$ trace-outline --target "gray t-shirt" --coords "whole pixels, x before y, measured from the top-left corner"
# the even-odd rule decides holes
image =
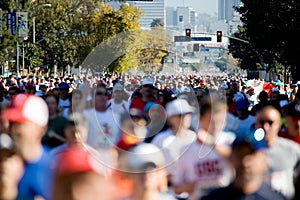
[[[294,171],[297,164],[300,159],[300,146],[296,143],[288,139],[283,138],[279,137],[273,145],[266,150],[266,153],[268,157],[269,167],[266,177],[266,182],[270,184],[272,188],[281,192],[288,198],[293,198],[295,191],[293,182],[294,176]]]

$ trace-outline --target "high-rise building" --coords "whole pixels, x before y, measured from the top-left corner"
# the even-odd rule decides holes
[[[164,4],[164,0],[139,0],[131,1],[131,0],[126,2],[137,8],[140,8],[144,13],[144,14],[140,19],[139,21],[142,28],[150,28],[152,23],[154,19],[159,19],[165,24],[166,24],[165,17],[165,11]]]
[[[171,28],[176,26],[177,24],[177,20],[176,22],[177,16],[176,8],[174,7],[167,7],[165,8],[166,14],[166,27],[171,27]]]
[[[192,8],[188,7],[176,7],[178,8],[170,7],[166,7],[166,16],[167,26],[168,28],[172,28],[177,30],[182,31],[188,28],[192,29],[192,31],[196,31],[196,28],[197,14]]]
[[[239,6],[241,3],[241,1],[239,0],[218,0],[218,19],[221,20],[227,20],[227,21],[232,19],[234,15],[235,10],[234,8],[235,6]]]

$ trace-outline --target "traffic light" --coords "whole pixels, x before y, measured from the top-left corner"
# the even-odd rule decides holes
[[[46,67],[52,67],[54,65],[54,61],[50,53],[46,53],[44,56],[43,61],[43,65]]]
[[[45,65],[45,66],[50,64],[50,59],[49,54],[46,53],[43,60],[43,65]]]
[[[191,29],[186,29],[185,32],[186,36],[189,37],[191,36]]]
[[[222,42],[222,31],[217,31],[217,35],[216,33],[217,37],[217,42]]]

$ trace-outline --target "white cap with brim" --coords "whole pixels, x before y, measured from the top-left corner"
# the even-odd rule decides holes
[[[118,91],[123,91],[124,89],[122,84],[118,83],[116,83],[113,88],[113,92]]]
[[[166,112],[168,117],[175,115],[181,115],[191,113],[193,113],[195,109],[191,106],[189,104],[185,99],[176,99],[172,101],[168,103],[167,102],[166,108]]]
[[[152,144],[148,143],[141,143],[136,146],[132,148],[129,152],[126,152],[127,156],[125,157],[127,158],[122,161],[126,162],[125,167],[126,165],[126,170],[135,173],[148,171],[147,166],[151,165],[156,168],[163,167],[165,163],[165,161],[163,153],[158,147]]]
[[[2,113],[2,117],[7,120],[11,122],[23,123],[27,121],[31,121],[40,126],[45,126],[48,124],[49,114],[48,107],[46,103],[43,99],[43,98],[33,95],[25,94],[18,94],[13,98],[10,106]]]
[[[144,78],[141,85],[144,87],[148,87],[157,88],[154,86],[154,82],[153,79],[149,78],[151,77],[147,77],[145,78]]]

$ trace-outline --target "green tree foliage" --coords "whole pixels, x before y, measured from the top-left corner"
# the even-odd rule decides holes
[[[150,25],[151,28],[160,27],[164,26],[164,24],[162,20],[163,19],[157,18],[155,20],[154,18]]]
[[[144,48],[137,52],[137,56],[139,61],[139,69],[145,72],[157,72],[162,70],[162,66],[164,58],[168,55],[168,53],[167,48],[168,50],[167,44],[170,43],[170,39],[164,35],[162,27],[156,27],[154,30],[150,31],[144,31],[143,37],[139,38],[141,39],[143,44],[144,44]]]
[[[262,61],[262,57],[249,43],[245,43],[238,40],[232,39],[230,39],[229,51],[232,55],[233,57],[238,58],[240,68],[242,69],[249,70],[256,70],[259,62],[260,64]],[[238,31],[232,35],[234,36],[232,37],[243,39],[246,41],[250,39],[247,36],[247,32],[245,27],[238,27]]]
[[[241,19],[243,23],[244,31],[237,34],[245,34],[251,45],[250,47],[260,54],[263,61],[267,63],[277,62],[287,66],[295,67],[295,66],[299,65],[299,60],[297,57],[298,52],[294,50],[296,42],[300,33],[300,21],[299,16],[300,2],[295,0],[242,0],[243,6],[236,10],[242,15]],[[297,73],[294,73],[294,78],[299,77],[300,75],[298,66],[297,69]]]
[[[100,48],[100,52],[105,52],[103,56],[96,55],[95,60],[87,65],[93,70],[102,69],[108,71],[125,72],[137,66],[148,67],[152,70],[156,70],[161,67],[162,58],[167,54],[165,42],[167,41],[161,30],[154,33],[149,33],[140,29],[139,18],[143,15],[142,11],[127,4],[123,4],[119,10],[115,10],[108,4],[102,3],[105,1],[93,0],[24,0],[19,2],[20,9],[28,12],[28,20],[29,32],[27,40],[24,41],[25,45],[25,55],[26,65],[31,67],[31,71],[35,68],[43,65],[43,59],[46,53],[50,56],[59,69],[64,70],[67,65],[78,66],[82,64],[90,53]],[[16,47],[16,37],[4,32],[0,46],[0,53],[1,57],[7,59],[3,54],[10,55],[7,53]],[[4,0],[0,2],[1,8],[5,8],[9,11],[13,11],[16,6],[16,0]],[[35,33],[36,43],[33,45],[33,16],[35,19]],[[45,4],[51,4],[51,6],[45,6]]]

